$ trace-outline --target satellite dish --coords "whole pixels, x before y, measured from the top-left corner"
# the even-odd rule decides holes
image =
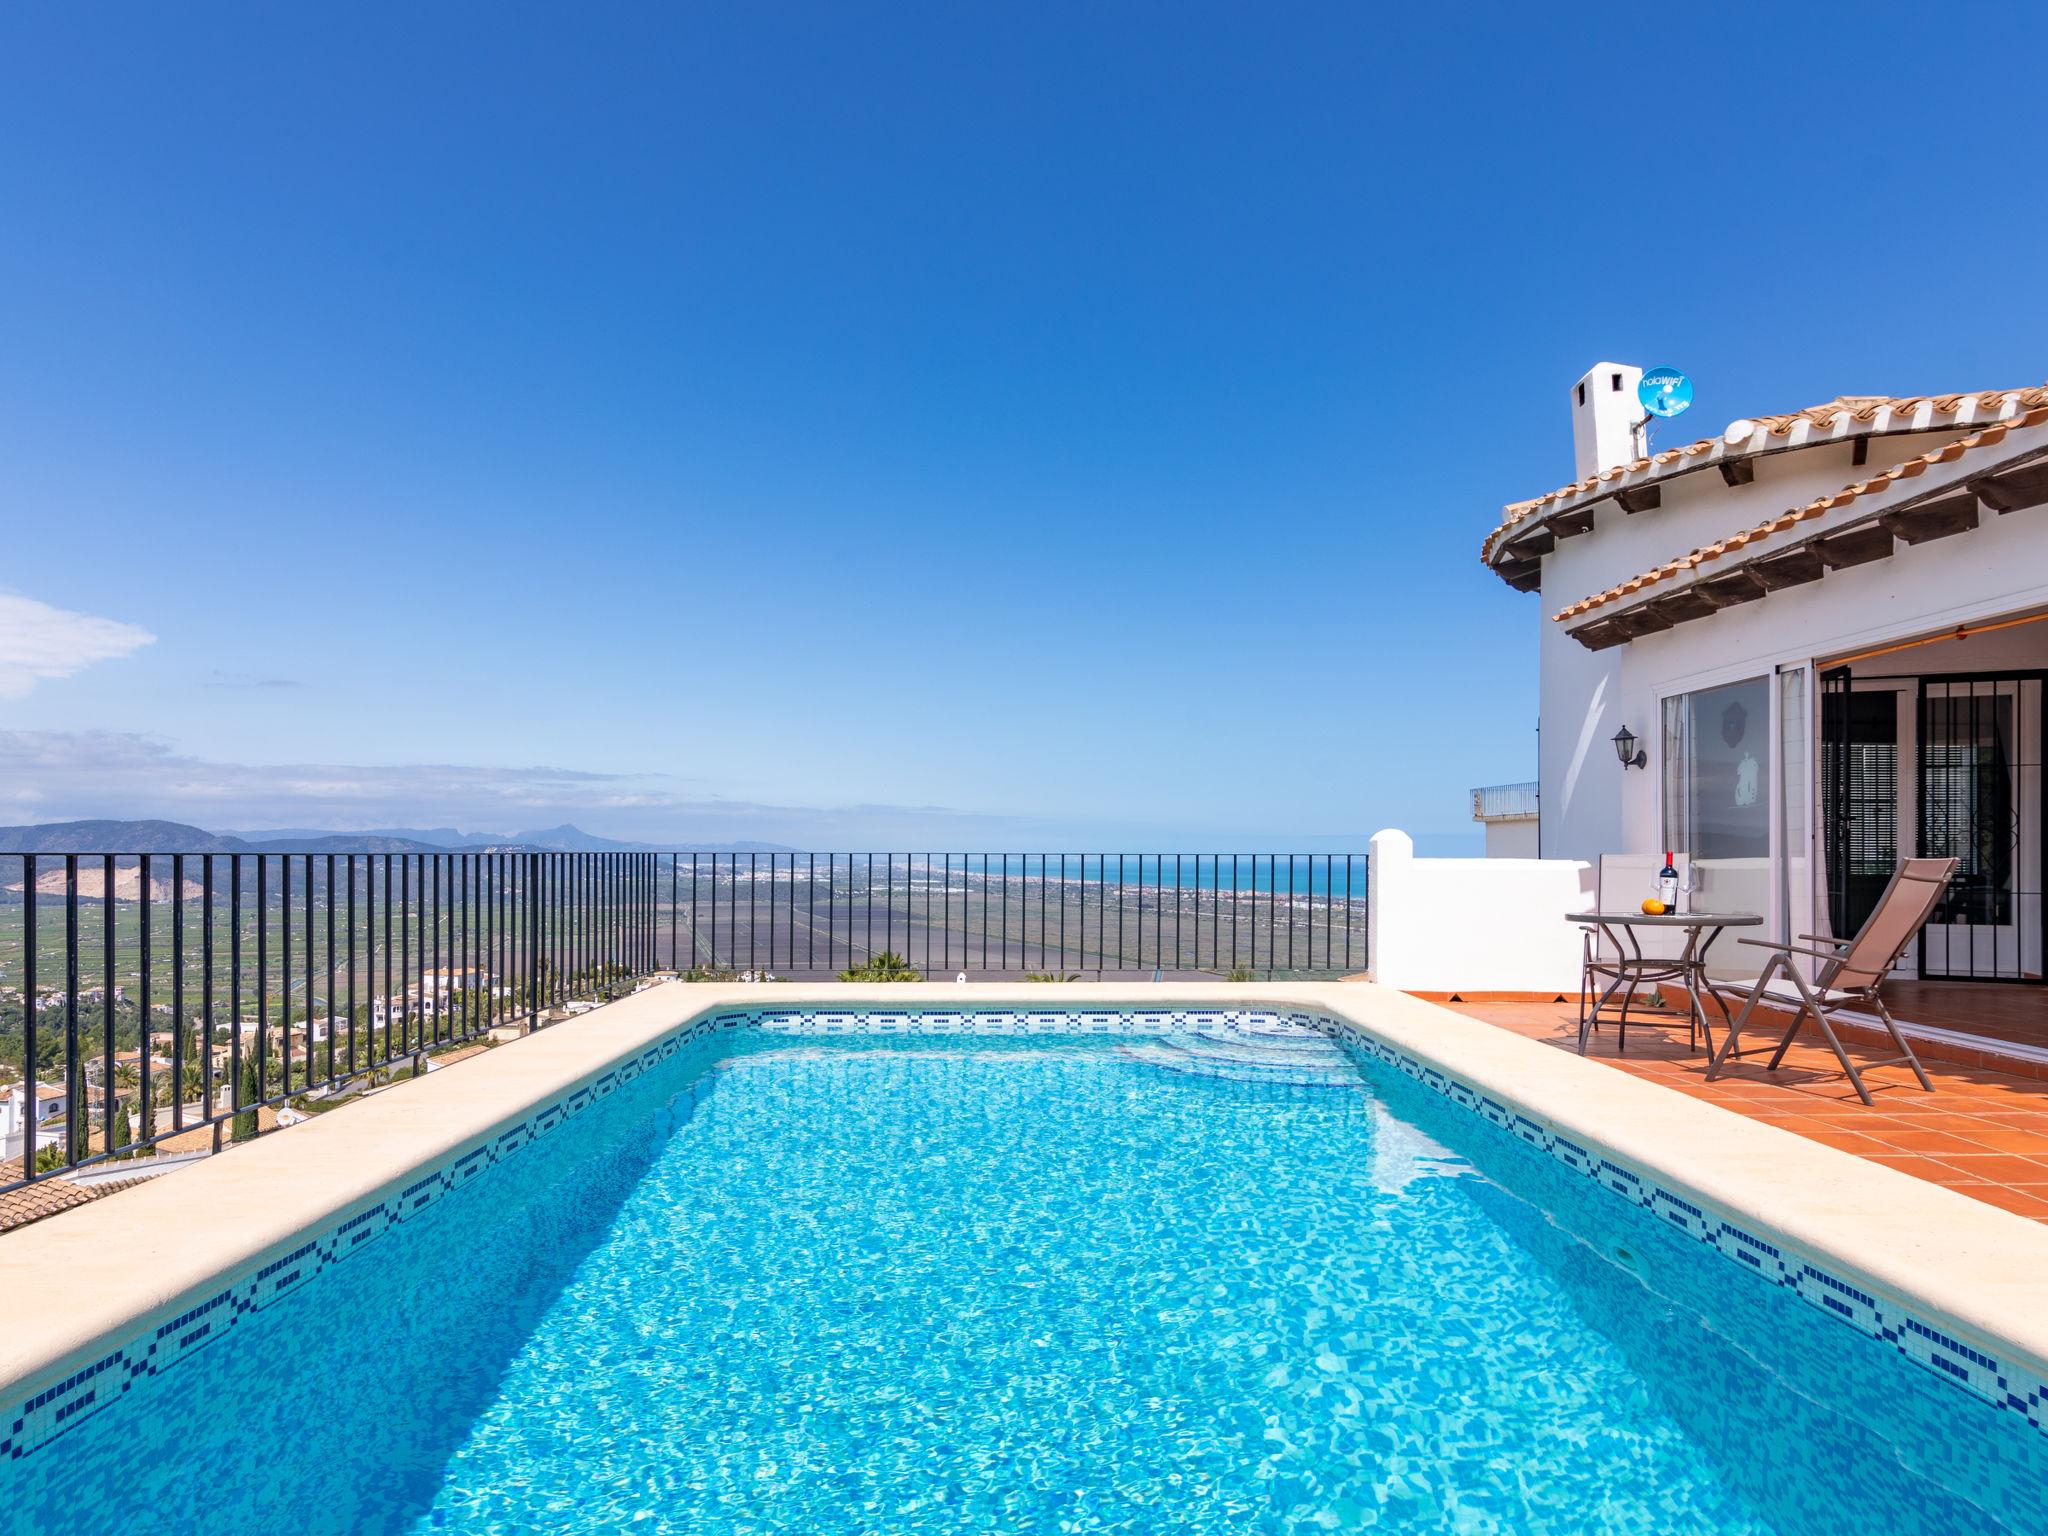
[[[1679,415],[1691,405],[1693,397],[1692,383],[1685,374],[1673,368],[1657,368],[1644,372],[1637,386],[1638,399],[1644,410],[1652,416],[1670,418]]]

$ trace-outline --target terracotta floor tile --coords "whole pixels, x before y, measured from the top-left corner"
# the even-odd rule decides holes
[[[2048,1159],[2048,1131],[2014,1129],[1986,1122],[1978,1122],[1970,1130],[1957,1132],[1995,1151],[2023,1156]]]
[[[1988,1150],[1965,1138],[1944,1131],[1915,1129],[1894,1134],[1886,1138],[1891,1144],[1908,1153],[1933,1156],[1954,1153],[1984,1152]]]
[[[1966,1191],[1971,1197],[2038,1221],[2048,1221],[2048,1199],[2020,1189],[1997,1185],[1988,1185]]]
[[[2048,1182],[2048,1163],[2039,1162],[2007,1153],[1992,1152],[1980,1154],[1944,1154],[1938,1159],[1968,1176],[1988,1182],[2015,1184]]]
[[[1868,1160],[1934,1183],[1941,1183],[1945,1180],[1963,1180],[1963,1176],[1946,1164],[1934,1158],[1907,1154],[1881,1154],[1870,1156]]]
[[[1866,1122],[1844,1121],[1821,1116],[1808,1115],[1800,1117],[1800,1123],[1794,1128],[1813,1139],[1836,1141],[1846,1139],[1887,1145],[1883,1127]]]
[[[2048,1078],[2024,1077],[1983,1065],[1922,1058],[1936,1091],[1925,1092],[1905,1066],[1863,1066],[1883,1049],[1849,1042],[1875,1103],[1863,1104],[1830,1051],[1810,1038],[1796,1042],[1777,1071],[1767,1070],[1768,1052],[1731,1065],[1724,1075],[1708,1083],[1705,1054],[1687,1049],[1684,1030],[1667,1021],[1632,1026],[1627,1054],[1618,1053],[1611,1020],[1593,1039],[1587,1058],[1680,1093],[2048,1222]],[[1459,1010],[1562,1050],[1576,1050],[1576,1013],[1569,1005],[1503,1004],[1460,1006]],[[1775,1040],[1768,1029],[1744,1036],[1751,1046]]]
[[[1892,1144],[1897,1136],[1910,1134],[1922,1128],[1909,1121],[1872,1111],[1864,1111],[1863,1117],[1854,1119],[1839,1119],[1823,1116],[1814,1116],[1816,1124],[1825,1126],[1838,1134],[1853,1134]]]
[[[1871,1091],[1873,1100],[1888,1113],[1918,1117],[1933,1114],[1957,1113],[1972,1101],[1952,1095],[1929,1095],[1914,1087],[1874,1083],[1866,1079],[1866,1085]]]
[[[1807,1119],[1842,1130],[1853,1130],[1871,1134],[1887,1129],[1912,1129],[1915,1121],[1891,1115],[1881,1108],[1864,1106],[1857,1102],[1849,1105],[1815,1103],[1803,1110]]]
[[[1892,1151],[1890,1144],[1868,1136],[1842,1130],[1827,1130],[1809,1133],[1809,1139],[1840,1150],[1868,1157],[1885,1154]]]
[[[1996,1125],[2017,1130],[2032,1130],[2048,1136],[2048,1114],[2040,1111],[2000,1106],[1979,1105],[1974,1105],[1971,1112],[1978,1118]]]
[[[1914,1115],[1894,1115],[1900,1122],[1916,1130],[1943,1130],[1953,1128],[1986,1128],[1984,1121],[1964,1110],[1949,1107],[1945,1107]]]

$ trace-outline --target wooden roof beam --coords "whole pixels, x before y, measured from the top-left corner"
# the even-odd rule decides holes
[[[1813,539],[1811,546],[1820,559],[1831,569],[1847,568],[1887,558],[1894,552],[1894,534],[1880,520]]]
[[[1591,650],[1600,651],[1623,643],[1630,637],[1616,627],[1611,620],[1603,619],[1582,626],[1567,633]]]
[[[1673,623],[1681,623],[1709,616],[1720,606],[1699,593],[1695,587],[1684,587],[1665,594],[1646,605],[1657,617],[1669,620]]]
[[[1768,589],[1753,570],[1745,565],[1694,583],[1691,590],[1718,609],[1761,598]]]
[[[1517,591],[1527,592],[1539,590],[1541,582],[1541,562],[1539,558],[1504,562],[1496,566],[1497,574]]]
[[[2039,462],[1967,482],[1967,489],[1978,499],[2001,515],[2048,502],[2048,462]]]
[[[1626,639],[1670,629],[1674,624],[1673,620],[1654,611],[1651,605],[1645,604],[1624,611],[1613,616],[1609,621],[1621,634]]]
[[[1976,496],[1965,494],[1885,514],[1879,520],[1889,531],[1909,545],[1915,545],[1975,529],[1979,522],[1979,505]]]
[[[1801,546],[1776,555],[1760,558],[1751,564],[1750,569],[1767,591],[1775,591],[1818,579],[1825,574],[1827,568],[1818,554],[1809,547]]]
[[[1626,513],[1632,514],[1655,509],[1661,505],[1661,487],[1653,483],[1619,491],[1613,497]]]
[[[1539,524],[1529,531],[1509,541],[1503,553],[1510,559],[1516,561],[1540,557],[1553,552],[1556,542],[1555,534],[1548,526]]]

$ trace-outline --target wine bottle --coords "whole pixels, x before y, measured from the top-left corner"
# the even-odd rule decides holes
[[[1658,876],[1659,897],[1668,912],[1676,912],[1679,898],[1679,880],[1672,851],[1667,849],[1665,863]]]

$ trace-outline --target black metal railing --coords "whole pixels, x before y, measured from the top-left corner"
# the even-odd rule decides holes
[[[427,854],[23,854],[1,920],[0,1064],[21,1074],[7,1095],[1,1185],[161,1150],[215,1150],[224,1138],[247,1139],[280,1113],[318,1113],[348,1091],[412,1070],[503,1025],[535,1026],[545,1014],[580,998],[600,998],[655,968],[654,855],[455,852]]]
[[[667,877],[660,915],[670,924],[664,952],[685,969],[796,978],[835,976],[889,954],[930,979],[1048,976],[1340,976],[1366,965],[1366,859],[1364,855],[686,853],[661,857],[657,878]]]
[[[531,1029],[666,970],[697,978],[805,979],[835,976],[1022,978],[1339,976],[1366,966],[1367,864],[1364,855],[600,853],[467,850],[432,853],[58,853],[0,855],[20,872],[0,893],[0,1072],[14,1075],[0,1123],[0,1188],[98,1164],[111,1176],[136,1157],[214,1150],[292,1116],[313,1114],[502,1028]]]

